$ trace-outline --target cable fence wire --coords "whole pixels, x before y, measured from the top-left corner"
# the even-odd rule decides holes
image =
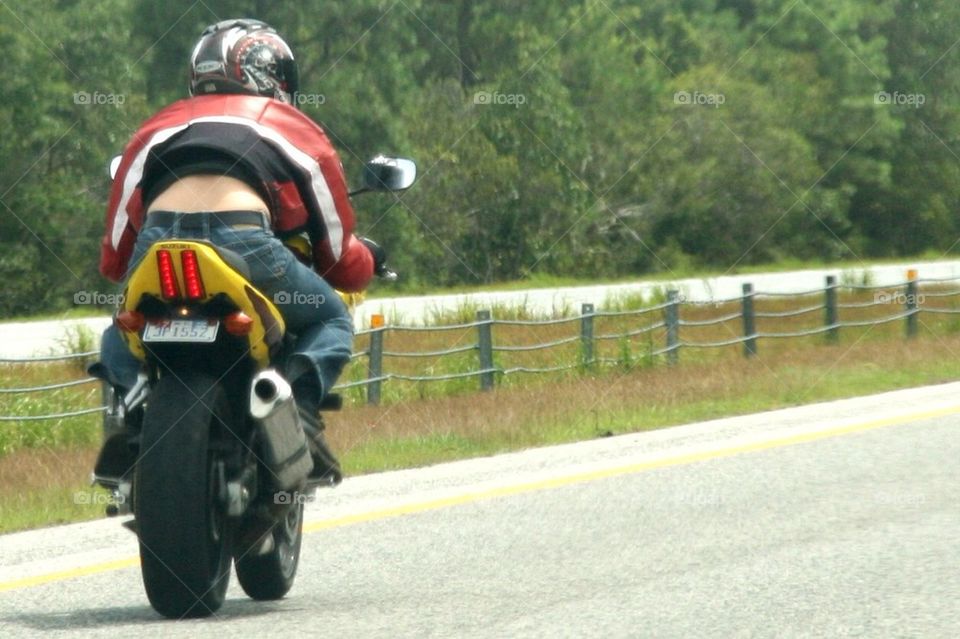
[[[820,304],[791,311],[777,312],[768,312],[756,311],[754,315],[758,318],[783,318],[796,317],[827,308],[825,304]]]
[[[870,308],[880,306],[885,306],[890,304],[890,301],[875,301],[863,302],[857,302],[837,303],[837,309],[859,309]]]
[[[741,318],[743,314],[740,312],[735,313],[708,320],[689,320],[683,319],[679,320],[679,326],[700,327],[717,325]]]
[[[806,297],[816,295],[823,295],[824,289],[820,289],[813,289],[804,291],[796,292],[754,292],[754,297],[777,298],[793,298]]]
[[[0,358],[0,364],[29,364],[45,362],[67,361],[77,359],[85,358],[99,355],[99,351],[91,351],[89,352],[75,353],[58,355],[42,356],[37,356],[22,358]]]
[[[879,286],[837,283],[835,277],[828,277],[825,288],[791,293],[754,291],[746,286],[742,297],[689,303],[679,292],[668,291],[667,301],[631,310],[597,310],[585,304],[580,314],[544,319],[495,319],[489,311],[479,311],[476,321],[436,326],[388,325],[356,332],[363,346],[350,356],[353,368],[366,365],[366,377],[338,384],[332,390],[366,389],[368,403],[379,403],[381,385],[391,382],[434,383],[478,377],[483,391],[493,387],[497,376],[556,373],[599,366],[624,366],[665,357],[668,364],[677,363],[680,352],[687,349],[717,349],[742,345],[747,357],[757,353],[757,340],[805,338],[822,335],[832,341],[843,330],[883,325],[906,320],[908,338],[916,334],[917,317],[922,313],[937,315],[959,315],[960,309],[927,306],[923,301],[960,296],[960,289],[944,290],[959,278],[908,280],[900,284]],[[88,377],[28,387],[0,388],[0,396],[7,397],[67,389],[98,381]],[[91,407],[45,415],[0,415],[0,422],[63,419],[102,412],[104,407]],[[28,365],[95,357],[96,351],[66,355],[25,358],[0,358],[0,364]],[[422,335],[404,339],[416,345],[408,350],[388,350],[383,347],[386,335]],[[878,317],[861,317],[885,306],[899,307],[900,311]],[[706,315],[708,310],[736,304],[741,308],[712,317]],[[457,344],[441,344],[442,335],[458,332]],[[864,291],[882,291],[866,302],[854,299]],[[812,314],[824,310],[820,324],[809,326]],[[809,304],[809,296],[824,295],[823,303]],[[426,360],[450,361],[439,367],[422,363]],[[790,299],[802,304],[795,308],[782,308]],[[838,299],[838,291],[848,291],[849,299]],[[392,360],[391,370],[384,370],[383,360]],[[774,306],[761,311],[753,307],[760,304]],[[756,323],[772,322],[770,331]],[[598,332],[598,323],[613,324]],[[621,349],[618,357],[610,354],[614,347]],[[930,285],[931,290],[921,290],[921,283]],[[729,324],[742,319],[741,328]],[[456,361],[443,359],[458,354]],[[519,360],[501,362],[500,358]]]
[[[618,333],[595,335],[593,339],[598,341],[620,339],[633,337],[652,332],[653,331],[664,328],[667,326],[666,322],[662,321],[646,326],[630,331]]]
[[[0,394],[25,394],[72,387],[99,381],[97,378],[89,377],[88,378],[53,384],[33,387],[17,388],[0,388]]]

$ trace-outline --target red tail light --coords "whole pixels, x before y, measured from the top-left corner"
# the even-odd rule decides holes
[[[227,332],[236,336],[244,336],[249,334],[253,328],[254,320],[240,310],[228,316],[224,319],[224,326]]]
[[[181,260],[186,290],[186,295],[189,300],[201,300],[204,296],[204,289],[202,279],[200,275],[198,260],[196,252],[192,250],[184,250],[181,254]]]
[[[179,289],[173,264],[172,256],[168,250],[158,250],[157,253],[158,266],[162,296],[166,299],[175,299],[179,297]]]
[[[122,330],[128,332],[137,333],[142,329],[145,324],[145,318],[142,313],[135,311],[122,311],[115,316],[114,323]]]

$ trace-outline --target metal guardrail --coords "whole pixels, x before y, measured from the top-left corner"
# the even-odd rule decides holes
[[[827,276],[824,288],[790,294],[754,291],[751,284],[744,284],[742,297],[697,304],[687,303],[678,291],[668,291],[666,302],[643,309],[622,311],[597,311],[592,304],[584,304],[579,315],[548,320],[496,320],[488,310],[478,311],[475,322],[438,326],[382,326],[357,332],[358,336],[369,335],[369,347],[352,355],[351,360],[367,358],[367,379],[338,384],[333,390],[340,391],[366,387],[366,402],[374,406],[381,402],[383,384],[392,380],[426,383],[479,377],[479,389],[486,391],[494,388],[498,375],[537,374],[621,363],[620,359],[595,356],[598,343],[610,340],[626,340],[663,330],[664,345],[645,354],[652,359],[665,356],[669,365],[677,363],[682,349],[722,348],[741,345],[746,358],[758,353],[758,340],[796,338],[823,335],[829,341],[837,341],[841,329],[865,327],[904,321],[906,338],[917,336],[919,313],[960,314],[960,309],[924,307],[924,299],[960,296],[960,290],[920,293],[920,284],[943,286],[960,278],[919,280],[914,275],[901,284],[879,286],[839,284],[833,276]],[[384,338],[389,333],[443,331],[476,331],[476,342],[447,349],[412,352],[392,351],[384,349]],[[469,370],[442,374],[408,374],[384,371],[384,358],[438,358],[472,352],[477,352],[477,368]],[[579,323],[579,330],[570,336],[532,344],[518,345],[494,344],[493,326],[517,326],[538,327]],[[547,350],[576,343],[580,345],[578,361],[551,366],[526,366],[500,367],[495,364],[495,353],[521,353]],[[757,331],[757,319],[780,320],[807,315],[823,311],[823,324],[803,330]],[[718,341],[697,341],[680,337],[685,330],[722,325],[740,321],[741,333]],[[816,295],[822,296],[822,302],[784,311],[756,311],[755,302],[762,298],[804,299]],[[683,306],[721,306],[735,303],[741,305],[738,311],[707,319],[685,319],[680,316]],[[595,334],[595,321],[599,318],[635,318],[639,325],[617,333]],[[873,301],[839,303],[837,292],[841,289],[858,291],[903,290],[892,297],[875,295]],[[869,320],[840,320],[841,312],[897,305],[897,313]],[[34,387],[0,389],[0,395],[50,391],[95,382],[95,378],[83,379]],[[102,407],[41,416],[0,416],[0,422],[57,419],[100,412]],[[0,359],[0,364],[63,361],[96,355],[89,353],[32,358]]]

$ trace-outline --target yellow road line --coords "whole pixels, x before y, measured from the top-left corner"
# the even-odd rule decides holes
[[[0,592],[45,584],[50,582],[70,579],[139,565],[139,557],[128,557],[122,559],[56,572],[33,576],[0,583]]]
[[[304,533],[313,532],[446,508],[496,498],[545,490],[620,476],[640,473],[659,468],[678,466],[765,450],[784,447],[868,431],[888,426],[902,425],[960,413],[960,406],[878,420],[714,450],[677,456],[651,461],[481,491],[319,521],[304,525]],[[129,557],[108,562],[8,581],[0,583],[0,592],[30,587],[110,571],[137,566],[139,557]]]
[[[509,486],[374,511],[306,524],[303,531],[310,532],[440,509],[490,499],[544,490],[620,476],[639,473],[659,468],[684,465],[751,452],[783,447],[867,431],[887,426],[900,425],[960,413],[960,406],[874,421],[725,448],[677,456],[656,460]]]

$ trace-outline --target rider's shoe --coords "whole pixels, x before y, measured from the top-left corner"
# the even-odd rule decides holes
[[[94,474],[98,477],[115,480],[129,476],[135,466],[140,433],[143,420],[143,406],[138,406],[128,413],[121,409],[122,399],[127,394],[127,388],[105,384],[105,399],[107,407],[103,417],[103,441],[94,468]]]
[[[299,406],[300,418],[308,443],[314,466],[308,477],[308,486],[319,486],[326,485],[335,486],[341,483],[343,476],[339,462],[327,445],[323,432],[325,427],[322,416],[317,413]]]
[[[308,487],[325,486],[335,486],[342,482],[343,477],[340,463],[327,445],[324,435],[325,424],[319,411],[320,399],[319,385],[307,384],[309,383],[294,383],[294,395],[297,405],[301,424],[305,433],[314,466],[308,477],[307,482]]]

